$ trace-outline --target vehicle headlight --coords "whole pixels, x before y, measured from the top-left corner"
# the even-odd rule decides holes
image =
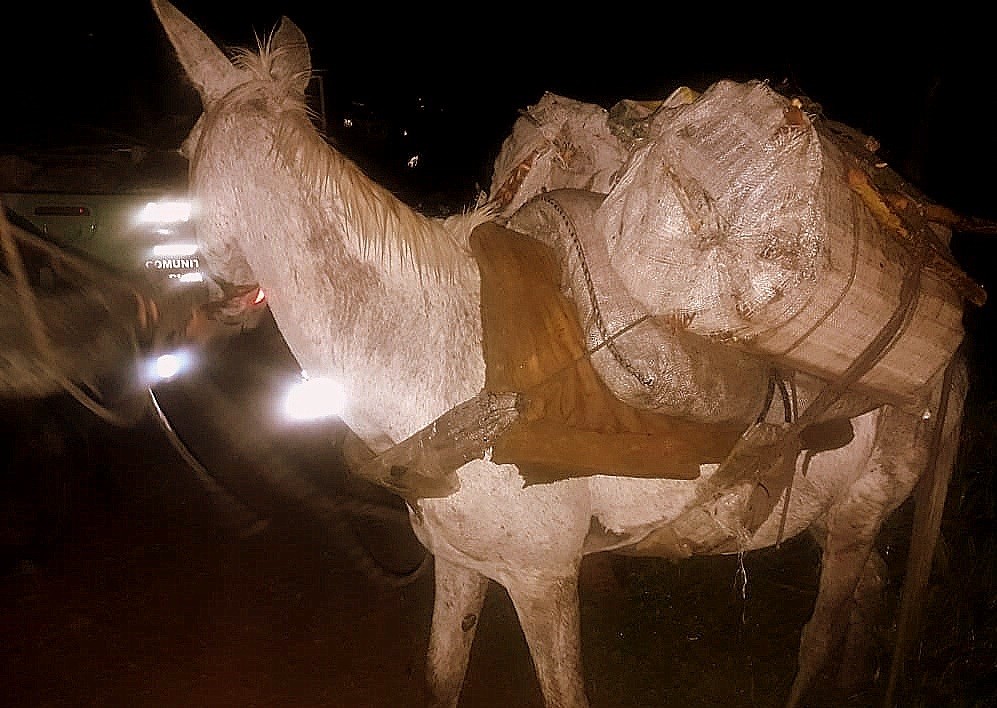
[[[138,216],[138,222],[143,223],[168,224],[186,222],[190,221],[192,213],[192,203],[185,200],[167,200],[150,202],[143,207]]]
[[[136,219],[143,231],[148,231],[159,242],[151,245],[151,249],[145,255],[144,267],[148,271],[156,271],[162,276],[180,283],[204,283],[204,277],[200,271],[200,263],[198,257],[198,247],[193,236],[191,219],[192,213],[191,202],[183,200],[161,200],[147,203],[137,214]]]

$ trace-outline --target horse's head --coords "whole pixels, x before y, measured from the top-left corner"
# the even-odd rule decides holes
[[[468,259],[467,236],[475,226],[492,218],[492,207],[482,207],[438,222],[412,211],[389,192],[367,178],[357,166],[333,150],[313,124],[305,93],[312,73],[309,45],[300,29],[286,17],[255,51],[236,50],[232,59],[167,0],[151,1],[184,69],[201,98],[204,111],[182,147],[190,162],[190,185],[197,211],[199,241],[210,271],[233,285],[261,284],[272,298],[277,293],[273,283],[261,283],[254,272],[255,252],[273,249],[275,243],[291,254],[285,240],[297,240],[302,250],[321,253],[325,265],[341,257],[417,269],[421,274],[451,278],[455,269],[465,269]]]
[[[202,101],[203,112],[183,144],[182,151],[190,162],[190,189],[196,208],[198,239],[212,278],[213,300],[196,311],[187,333],[199,341],[219,333],[235,331],[255,324],[264,305],[259,280],[246,256],[246,244],[277,237],[295,217],[283,208],[285,194],[294,186],[272,161],[278,130],[288,121],[309,121],[304,94],[312,70],[307,42],[299,28],[286,17],[259,49],[259,53],[237,52],[231,60],[204,32],[166,0],[152,0],[153,6],[180,61]]]

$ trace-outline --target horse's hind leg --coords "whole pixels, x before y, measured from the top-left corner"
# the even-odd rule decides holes
[[[431,708],[456,708],[468,664],[471,647],[489,583],[488,579],[477,571],[459,565],[438,556],[434,559],[435,577],[435,592],[431,631],[427,662],[427,679]]]
[[[885,581],[887,570],[885,561],[877,549],[872,549],[855,590],[851,610],[840,653],[840,667],[838,671],[837,682],[840,689],[849,693],[871,683],[877,674],[876,649],[876,628],[884,619],[886,607],[884,600]]]
[[[585,708],[589,705],[584,688],[580,641],[580,616],[578,592],[578,567],[573,574],[541,576],[532,573],[524,574],[505,584],[514,605],[529,647],[539,681],[546,708]]]
[[[818,594],[813,613],[803,630],[799,649],[797,673],[790,692],[787,708],[799,706],[814,680],[827,663],[828,659],[840,645],[848,629],[853,607],[852,603],[859,579],[864,572],[873,547],[863,530],[858,530],[850,542],[833,536],[834,532],[830,533],[823,555]]]
[[[837,674],[838,689],[849,693],[869,683],[875,677],[876,663],[876,645],[875,628],[884,618],[885,604],[883,595],[887,571],[885,561],[877,549],[872,548],[862,569],[851,598],[846,627],[836,658],[840,665]],[[827,541],[825,527],[816,527],[811,531],[823,549]]]
[[[909,495],[927,459],[924,431],[919,427],[917,418],[886,406],[880,413],[875,447],[867,463],[867,469],[828,510],[823,546],[822,565],[817,597],[813,613],[802,632],[797,674],[791,689],[787,707],[799,706],[812,682],[824,668],[830,656],[841,648],[850,624],[859,615],[852,615],[857,605],[865,600],[856,593],[874,590],[877,583],[875,576],[880,569],[873,555],[874,544],[885,517]]]

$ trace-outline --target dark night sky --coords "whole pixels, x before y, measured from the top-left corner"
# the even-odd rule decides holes
[[[990,47],[975,38],[988,25],[981,17],[935,8],[929,16],[881,18],[837,4],[833,13],[795,4],[783,9],[755,5],[732,15],[688,3],[680,14],[668,7],[650,14],[633,4],[585,10],[512,5],[463,7],[459,12],[427,9],[419,2],[398,10],[379,3],[322,3],[299,0],[178,0],[175,4],[222,46],[252,45],[286,14],[302,28],[312,47],[314,67],[324,73],[330,112],[358,100],[386,114],[420,96],[438,112],[436,139],[448,143],[439,149],[461,156],[470,172],[487,165],[521,109],[537,101],[545,90],[610,106],[620,98],[661,98],[684,83],[700,90],[718,78],[784,80],[823,105],[826,115],[876,136],[883,145],[883,156],[943,204],[994,218],[992,165],[997,155],[997,99],[993,90],[997,67]],[[147,1],[65,4],[36,0],[11,16],[5,12],[4,40],[0,49],[4,76],[1,144],[14,147],[80,140],[80,126],[164,147],[173,147],[198,112],[197,96],[184,86],[178,65]]]

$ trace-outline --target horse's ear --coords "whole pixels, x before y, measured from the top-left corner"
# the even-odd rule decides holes
[[[273,66],[274,78],[290,80],[292,87],[303,95],[311,76],[311,63],[309,46],[304,35],[297,25],[284,15],[271,41],[271,47],[274,57]]]
[[[166,0],[151,0],[154,9],[188,76],[201,96],[205,108],[215,100],[221,97],[245,80],[241,72],[202,30]]]

